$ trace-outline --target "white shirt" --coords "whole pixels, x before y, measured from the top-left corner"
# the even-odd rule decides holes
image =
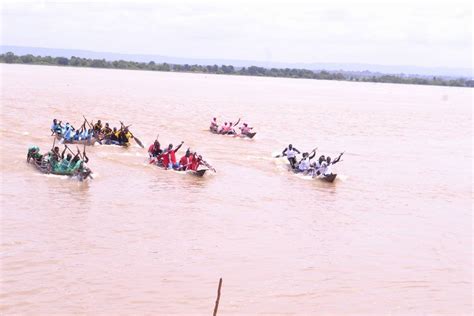
[[[309,169],[309,159],[303,159],[299,164],[298,168],[299,168],[300,171],[304,171],[308,169]]]
[[[327,162],[325,161],[324,160],[321,164],[321,165],[318,170],[320,173],[321,174],[325,174],[327,169]]]
[[[328,165],[327,166],[323,174],[325,175],[329,175],[332,174],[332,163]]]
[[[296,157],[296,152],[292,149],[287,149],[286,154],[286,155],[288,158],[292,158]]]

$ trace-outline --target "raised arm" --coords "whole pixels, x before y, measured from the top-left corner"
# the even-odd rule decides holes
[[[64,159],[64,155],[67,147],[66,145],[62,153],[61,154],[61,159]]]
[[[332,163],[333,164],[335,164],[340,161],[341,158],[344,153],[345,152],[339,154],[341,155],[337,156],[339,157],[335,159]]]
[[[80,156],[80,152],[78,148],[77,151],[77,152],[71,161],[75,161],[77,158],[78,157]]]
[[[177,146],[175,150],[176,153],[182,146],[184,142],[183,140],[180,144],[180,145]]]
[[[313,159],[314,158],[316,154],[316,150],[313,150],[313,154],[309,156],[309,160]]]

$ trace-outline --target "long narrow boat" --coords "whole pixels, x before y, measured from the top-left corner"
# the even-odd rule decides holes
[[[296,175],[299,175],[306,178],[311,179],[309,178],[316,179],[326,182],[332,183],[336,180],[337,174],[331,173],[332,174],[322,175],[312,175],[305,173],[299,171],[292,168],[291,167],[289,163],[285,162],[285,164],[287,167],[288,171]],[[281,157],[277,158],[283,161],[283,159],[286,160],[285,158]]]
[[[209,129],[210,132],[217,135],[227,136],[234,137],[244,138],[248,138],[252,139],[257,133],[255,132],[244,134],[236,134],[238,133],[232,134],[225,134],[219,133],[214,130]]]
[[[83,145],[92,146],[96,143],[98,143],[102,145],[114,145],[119,146],[126,147],[130,146],[130,142],[122,142],[103,139],[101,140],[95,137],[91,137],[91,139],[83,140],[65,140],[61,134],[55,134],[57,139],[62,143],[67,144],[79,144]]]
[[[337,176],[338,175],[333,173],[325,175],[313,175],[302,173],[304,172],[299,172],[299,171],[292,168],[291,168],[288,163],[288,167],[289,171],[297,175],[301,175],[305,177],[310,177],[314,179],[318,179],[326,182],[333,183],[336,178]]]
[[[205,169],[193,170],[180,171],[172,169],[166,169],[161,165],[163,164],[157,164],[154,159],[149,159],[149,163],[153,164],[159,168],[163,170],[170,170],[174,172],[182,174],[186,174],[197,177],[203,177],[205,174],[209,169]]]
[[[62,143],[67,144],[79,144],[83,145],[92,146],[99,141],[94,137],[89,138],[91,139],[73,140],[65,140],[63,136],[60,134],[55,133],[56,139]]]
[[[52,174],[56,175],[73,177],[77,177],[78,180],[83,181],[88,178],[92,178],[92,171],[88,167],[84,165],[82,161],[78,161],[76,166],[68,170],[61,170],[57,167],[53,167],[51,163],[47,160],[42,157],[40,158],[36,158],[31,156],[28,151],[27,162],[33,165],[36,169],[42,173],[47,174]]]

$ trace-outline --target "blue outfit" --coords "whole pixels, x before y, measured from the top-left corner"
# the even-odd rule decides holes
[[[70,140],[71,138],[72,129],[71,126],[67,125],[66,126],[63,131],[63,136],[66,140]]]

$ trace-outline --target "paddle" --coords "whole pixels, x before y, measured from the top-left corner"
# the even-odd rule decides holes
[[[342,156],[345,152],[345,151],[339,154],[341,155],[337,156],[339,157],[335,159],[334,160],[331,164],[334,164],[339,162],[342,160],[340,160]]]
[[[129,132],[131,136],[141,148],[144,148],[144,146],[140,140],[136,137],[129,131],[127,132]],[[120,122],[122,126],[122,127],[129,128],[125,126],[121,120]],[[129,126],[131,126],[130,124]]]
[[[53,150],[55,145],[56,137],[54,137],[53,142],[52,148],[51,149]]]
[[[75,146],[77,147],[79,156],[83,162],[87,162],[85,160],[85,143],[84,146],[83,156],[82,156],[78,147],[79,146]],[[74,153],[67,145],[64,146],[70,151],[73,156],[74,156],[78,153]],[[94,179],[91,174],[92,172],[87,175],[87,176],[91,178],[92,179]]]
[[[234,123],[232,127],[234,128],[235,127],[236,129],[241,119],[240,117],[235,124]],[[231,133],[235,136],[238,136],[234,129],[233,129],[229,132],[233,132]]]
[[[94,134],[93,125],[91,125],[91,122],[90,124],[84,115],[83,116],[83,117],[85,121],[89,127],[89,129],[92,129],[93,133],[93,135],[92,135],[100,145],[102,145],[102,141],[99,139],[99,135],[97,135],[97,138]]]
[[[75,153],[65,144],[64,143],[65,148],[69,150],[74,157],[76,154],[77,153]]]
[[[216,169],[211,166],[210,164],[205,161],[206,160],[201,159],[201,162],[207,167],[215,173],[216,173]]]
[[[78,151],[79,157],[82,159],[80,160],[84,160],[83,154],[82,156],[79,148],[76,144],[76,147]]]
[[[83,117],[85,121],[89,127],[90,128],[92,128],[91,124],[90,124],[84,115],[83,116]]]

